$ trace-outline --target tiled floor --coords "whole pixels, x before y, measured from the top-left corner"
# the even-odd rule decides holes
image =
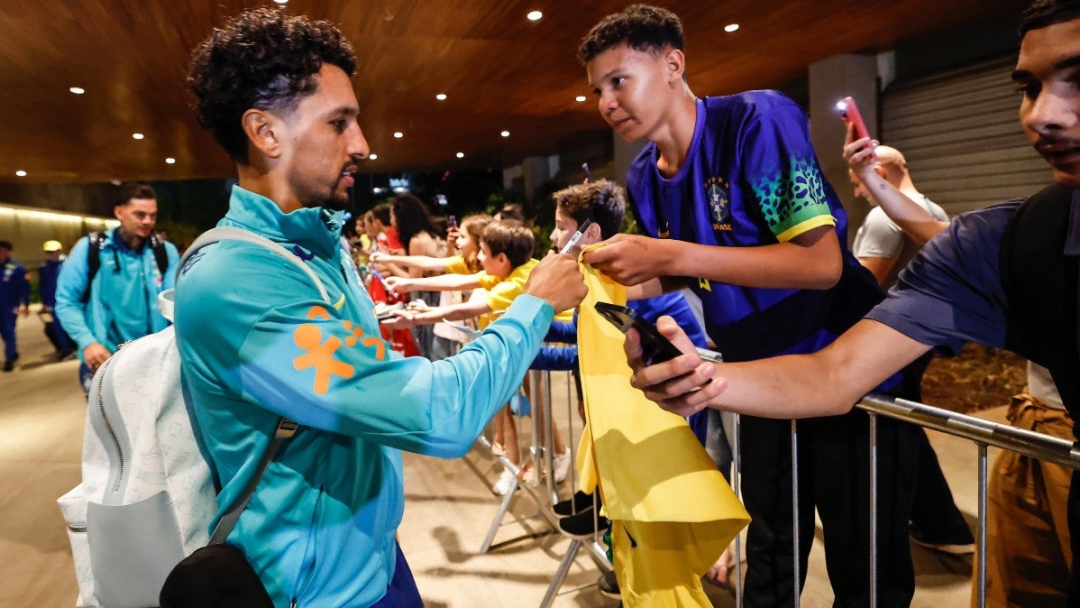
[[[33,315],[18,324],[22,356],[17,371],[0,375],[0,607],[68,607],[75,603],[76,589],[64,524],[54,500],[78,483],[85,405],[76,379],[77,362],[48,363],[51,349]],[[429,608],[518,607],[539,606],[570,542],[551,531],[527,493],[519,490],[495,539],[495,547],[485,555],[478,552],[500,503],[488,488],[498,475],[498,464],[480,447],[466,456],[487,479],[480,478],[465,462],[406,455],[406,513],[398,536]],[[967,606],[972,558],[943,557],[914,546],[918,587],[913,606],[924,608]],[[932,432],[932,439],[961,508],[974,519],[977,492],[975,448],[963,441]],[[582,551],[554,603],[558,608],[616,606],[593,586],[600,572]],[[830,607],[832,599],[820,549],[820,528],[801,605],[809,608]],[[717,607],[734,606],[734,598],[726,591],[710,588],[710,596]],[[565,389],[557,384],[554,391],[557,401],[565,399]],[[556,415],[561,422],[567,419],[565,404]],[[997,409],[990,416],[1002,417]]]

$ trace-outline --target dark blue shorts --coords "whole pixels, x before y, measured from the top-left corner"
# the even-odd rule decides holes
[[[375,604],[371,608],[425,608],[417,588],[410,568],[399,546],[398,545],[394,576],[389,585],[385,596]]]

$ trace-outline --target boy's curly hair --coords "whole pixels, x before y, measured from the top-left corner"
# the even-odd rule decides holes
[[[683,28],[679,19],[673,12],[660,8],[636,3],[622,12],[609,15],[596,24],[581,42],[578,52],[578,58],[585,65],[604,52],[625,43],[633,50],[656,54],[668,46],[680,50],[685,50]]]
[[[289,15],[281,11],[263,8],[244,12],[217,30],[194,50],[187,82],[195,96],[198,123],[223,147],[233,160],[242,164],[248,164],[248,141],[241,124],[242,115],[251,108],[285,114],[294,110],[302,98],[313,93],[318,85],[318,73],[324,64],[337,66],[350,76],[355,72],[355,52],[336,27],[328,21],[311,21],[302,16]]]

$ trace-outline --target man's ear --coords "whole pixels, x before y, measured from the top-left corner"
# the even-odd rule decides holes
[[[669,47],[664,53],[663,58],[667,79],[670,84],[681,84],[684,78],[685,66],[685,55],[681,50]]]
[[[875,164],[873,168],[875,172],[883,179],[890,182],[889,178],[888,171],[880,164]]]
[[[265,111],[256,109],[249,109],[241,116],[242,127],[251,145],[264,155],[270,158],[279,158],[282,153],[282,121],[277,117]]]
[[[121,215],[123,206],[121,205],[115,205],[114,208],[114,215],[118,220],[123,218],[122,217]]]

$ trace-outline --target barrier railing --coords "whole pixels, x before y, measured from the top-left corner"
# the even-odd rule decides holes
[[[870,526],[872,531],[877,531],[878,492],[879,484],[877,465],[877,417],[882,416],[914,424],[972,441],[978,447],[978,530],[976,547],[977,607],[984,608],[986,600],[986,581],[988,445],[1080,471],[1080,444],[1043,434],[962,414],[920,403],[878,394],[869,394],[855,406],[869,413],[870,455]],[[792,465],[794,606],[800,606],[800,565],[798,493],[798,434],[796,424],[792,421],[791,431]],[[870,606],[874,608],[878,605],[877,580],[878,551],[877,534],[872,532],[870,538]],[[732,484],[738,494],[741,454],[737,430],[733,440],[734,470]],[[736,605],[742,607],[741,547],[736,541]]]

